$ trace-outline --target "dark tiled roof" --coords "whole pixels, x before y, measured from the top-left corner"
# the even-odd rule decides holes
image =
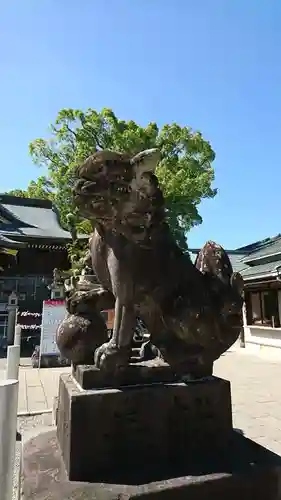
[[[245,262],[250,262],[259,259],[265,258],[273,254],[279,254],[279,252],[281,256],[281,237],[279,234],[277,237],[273,238],[268,242],[255,251],[248,254],[244,259]]]
[[[2,248],[13,249],[17,249],[21,248],[25,246],[23,243],[14,241],[4,236],[0,233],[0,249]]]
[[[7,222],[0,224],[0,230],[1,234],[7,237],[11,237],[19,240],[29,238],[43,238],[65,240],[71,240],[70,232],[66,231],[61,227],[58,214],[55,208],[49,200],[43,200],[24,198],[8,195],[0,194],[0,213]]]
[[[270,244],[280,237],[280,235],[277,235],[277,236],[270,238],[266,238],[242,247],[241,247],[236,250],[240,251],[246,255],[247,255],[250,253],[257,251],[267,245]]]
[[[248,267],[246,263],[242,261],[243,257],[245,257],[245,254],[237,254],[233,253],[233,254],[229,252],[228,255],[232,265],[234,273],[235,272],[240,272],[242,275],[243,273],[242,271],[246,269]]]
[[[248,279],[258,277],[265,277],[269,275],[275,276],[277,273],[277,268],[281,266],[281,260],[271,262],[259,264],[260,265],[249,266],[241,272],[243,278]]]

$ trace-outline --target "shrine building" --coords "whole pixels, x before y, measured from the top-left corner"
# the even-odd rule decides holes
[[[50,298],[50,291],[48,287],[51,283],[54,268],[67,270],[70,266],[66,247],[71,241],[71,234],[61,226],[58,212],[49,200],[23,198],[4,194],[0,194],[0,337],[5,337],[7,325],[7,306],[10,294],[14,292],[17,296],[19,308],[19,323],[25,323],[23,330],[23,336],[32,336],[39,339],[42,307],[43,300]],[[22,313],[30,313],[22,316]]]

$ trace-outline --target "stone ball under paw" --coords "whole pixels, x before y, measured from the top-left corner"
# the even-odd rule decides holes
[[[61,354],[75,364],[94,364],[94,353],[97,348],[98,347],[107,341],[108,337],[106,326],[101,316],[98,313],[90,318],[71,314],[69,315],[62,321],[57,330],[56,337],[56,342]]]

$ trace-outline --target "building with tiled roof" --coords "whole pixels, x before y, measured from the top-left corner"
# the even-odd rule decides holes
[[[54,267],[62,269],[68,268],[69,264],[67,258],[66,245],[71,242],[71,234],[62,227],[60,223],[59,216],[56,209],[49,200],[23,198],[4,194],[0,194],[0,247],[5,247],[6,251],[17,251],[17,258],[16,262],[8,272],[8,275],[13,275],[19,277],[25,277],[28,275],[42,275],[46,277],[51,277]],[[5,291],[0,289],[0,301],[4,299]]]
[[[61,246],[71,241],[71,233],[62,228],[57,210],[49,200],[16,197],[11,195],[0,194],[0,235],[16,241],[22,241],[28,244],[33,244],[35,240],[38,245],[54,245]]]
[[[234,271],[240,272],[243,277],[245,286],[244,332],[244,337],[246,345],[250,345],[259,348],[262,346],[281,348],[281,234],[277,236],[253,243],[241,248],[227,251]],[[198,250],[190,250],[192,260],[195,260]]]
[[[17,293],[20,310],[38,313],[42,311],[42,302],[50,297],[50,291],[48,287],[52,281],[53,272],[54,268],[66,269],[70,267],[68,259],[66,245],[72,241],[70,232],[64,229],[61,225],[58,212],[51,202],[47,200],[23,198],[4,194],[0,194],[0,311],[0,336],[5,334],[7,323],[7,314],[5,310],[9,295],[13,292]],[[35,332],[27,328],[23,331],[26,336],[33,336]]]
[[[15,258],[19,249],[24,247],[23,243],[13,241],[0,234],[0,272],[4,270],[6,268],[10,267],[15,260]]]

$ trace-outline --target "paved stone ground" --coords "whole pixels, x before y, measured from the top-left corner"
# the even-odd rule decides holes
[[[215,375],[222,377],[231,381],[233,413],[233,421],[236,428],[243,430],[246,436],[254,440],[273,451],[281,455],[281,393],[280,389],[281,375],[281,356],[272,354],[262,355],[255,355],[249,354],[247,349],[235,349],[222,356],[215,364]]]
[[[70,371],[70,368],[55,368],[35,369],[31,367],[27,360],[21,358],[21,364],[19,374],[19,390],[18,411],[21,413],[25,413],[37,411],[38,412],[53,408],[53,401],[58,392],[59,378],[61,373]],[[0,369],[0,378],[5,378],[5,368],[6,360],[1,360]]]

